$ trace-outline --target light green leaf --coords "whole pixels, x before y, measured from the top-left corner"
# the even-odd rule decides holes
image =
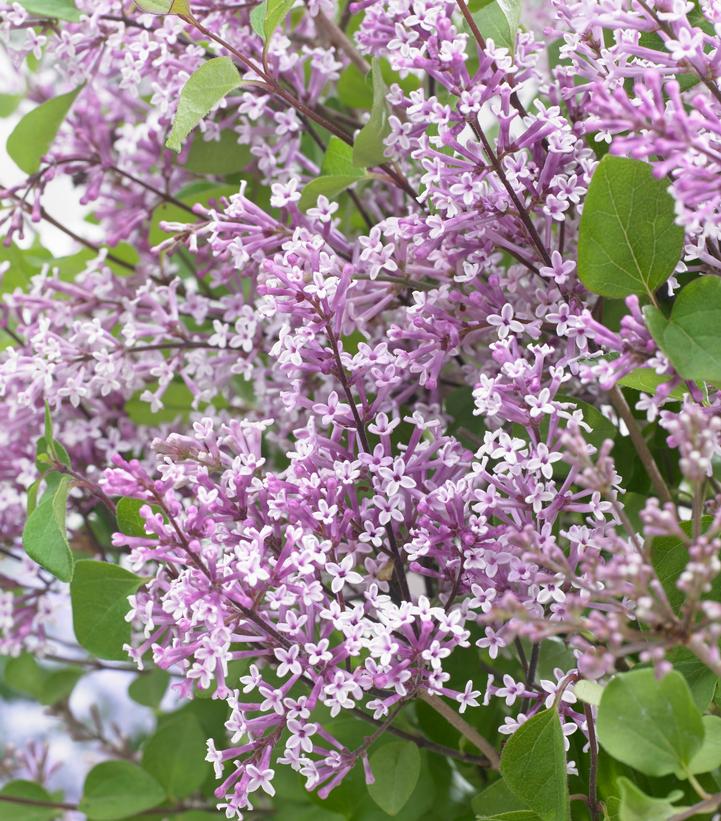
[[[28,174],[38,171],[42,159],[48,152],[61,126],[83,86],[81,86],[71,92],[49,99],[26,114],[17,124],[7,139],[6,150],[19,168]]]
[[[692,281],[681,290],[674,302],[670,317],[666,319],[658,309],[648,305],[643,311],[650,332],[659,346],[667,356],[680,376],[689,380],[721,381],[721,280],[714,276],[703,276]]]
[[[81,14],[75,5],[71,0],[19,0],[20,4],[32,15],[41,18],[46,18],[57,19],[72,22],[78,22],[81,18]]]
[[[667,375],[659,375],[651,368],[637,368],[627,374],[618,381],[619,385],[629,387],[652,396],[656,394],[656,390],[660,385],[669,381],[670,377]],[[688,391],[684,385],[679,385],[671,392],[670,396],[675,399],[681,399]]]
[[[711,771],[721,766],[721,717],[714,715],[705,715],[702,719],[704,730],[704,739],[701,747],[691,760],[687,772],[694,775]],[[688,774],[677,770],[676,777],[683,779]]]
[[[249,145],[239,143],[237,134],[232,129],[227,129],[221,132],[219,140],[205,140],[201,134],[196,135],[191,145],[184,167],[193,173],[223,176],[240,172],[251,162],[252,158]]]
[[[175,800],[185,798],[199,788],[208,776],[210,766],[204,761],[207,750],[205,733],[195,716],[189,714],[175,718],[163,724],[147,742],[143,751],[142,762],[143,768],[153,775],[163,787],[168,797]]]
[[[179,152],[185,139],[195,126],[231,91],[241,85],[240,74],[229,57],[218,57],[205,61],[189,78],[182,89],[171,132],[166,142],[166,147]]]
[[[144,706],[150,707],[154,709],[158,708],[168,687],[170,677],[167,671],[158,668],[139,674],[129,685],[128,692],[131,698],[136,702]]]
[[[10,94],[0,93],[0,117],[6,117],[14,113],[23,98],[22,95],[16,94]]]
[[[327,145],[321,168],[321,174],[331,176],[351,176],[359,179],[365,176],[364,171],[353,164],[353,147],[349,145],[336,136],[331,136]]]
[[[73,558],[66,535],[65,516],[70,480],[68,476],[54,473],[47,476],[48,487],[40,502],[28,517],[23,532],[23,543],[26,553],[35,561],[62,581],[70,581],[73,575]]]
[[[136,5],[144,12],[153,14],[162,15],[174,14],[187,17],[193,17],[188,0],[135,0]]]
[[[355,139],[353,149],[353,164],[361,168],[381,165],[386,161],[384,140],[388,137],[391,131],[388,116],[388,106],[386,100],[387,88],[383,77],[380,63],[378,59],[374,58],[370,74],[373,96],[373,101],[369,120],[358,133]]]
[[[358,176],[352,176],[338,175],[336,176],[322,176],[310,181],[303,189],[299,203],[300,210],[306,210],[316,205],[317,200],[320,195],[324,195],[331,201],[338,197],[341,193],[358,181]]]
[[[473,811],[481,815],[495,815],[514,811],[525,810],[526,806],[508,787],[500,778],[471,799],[471,807]]]
[[[524,722],[509,739],[503,750],[501,760],[501,770],[505,783],[515,795],[544,821],[567,821],[570,817],[565,755],[562,730],[558,714],[554,709],[546,709]]]
[[[598,712],[597,731],[600,744],[611,756],[647,775],[661,776],[685,769],[701,747],[705,735],[700,713],[693,700],[687,683],[679,672],[673,671],[659,680],[652,669],[638,669],[615,676],[605,687]]]
[[[124,619],[129,610],[128,596],[133,595],[146,580],[114,564],[91,560],[82,560],[76,563],[76,571],[70,587],[74,631],[78,642],[88,651],[99,658],[115,660],[127,660],[127,655],[122,646],[130,642],[131,625]]]
[[[589,290],[607,297],[623,297],[633,294],[651,294],[664,283],[673,272],[683,250],[684,230],[675,223],[674,201],[667,190],[667,181],[654,178],[650,165],[641,161],[607,155],[600,162],[593,176],[584,204],[580,227],[578,249],[578,276]]]
[[[594,681],[582,680],[576,683],[574,687],[574,694],[583,702],[597,706],[600,704],[600,700],[603,693],[603,686]]]
[[[275,31],[288,14],[295,3],[295,0],[264,0],[252,10],[250,16],[251,25],[254,31],[263,39],[266,51],[269,42]]]
[[[516,810],[488,816],[486,815],[477,816],[476,821],[541,821],[540,816],[533,812],[528,810]]]
[[[161,786],[153,776],[140,767],[128,761],[115,760],[102,762],[94,767],[87,776],[83,790],[83,795],[79,803],[79,810],[95,821],[113,821],[135,815],[158,805],[164,801],[165,794]]]
[[[374,783],[368,785],[368,793],[376,804],[387,814],[393,816],[399,813],[413,793],[421,772],[421,758],[417,747],[411,742],[396,741],[386,744],[370,756],[370,764],[375,779]]]
[[[126,497],[121,497],[116,504],[116,518],[119,531],[126,535],[138,537],[147,537],[145,530],[144,521],[138,510],[149,503],[143,500]]]
[[[617,782],[621,792],[619,816],[620,821],[665,821],[686,808],[675,806],[671,803],[677,801],[683,797],[683,791],[675,790],[665,798],[660,798],[646,795],[625,777],[620,777]]]
[[[473,18],[479,30],[485,39],[492,39],[496,47],[508,49],[512,55],[515,50],[516,35],[519,29],[521,7],[520,0],[495,0],[484,6],[473,14]]]
[[[5,684],[22,694],[26,695],[43,704],[52,705],[67,698],[71,693],[76,683],[83,675],[83,669],[60,668],[51,670],[40,666],[30,653],[22,653],[17,657],[9,659],[5,665],[4,676]]]
[[[3,821],[50,821],[58,816],[58,809],[22,804],[15,804],[8,802],[1,802]],[[0,796],[26,799],[31,801],[50,802],[54,799],[40,784],[25,780],[14,780],[4,785],[0,791]]]

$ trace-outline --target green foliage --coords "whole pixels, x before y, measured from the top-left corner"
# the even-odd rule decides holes
[[[704,715],[702,719],[704,734],[703,744],[691,760],[686,772],[679,771],[675,774],[679,778],[685,778],[688,773],[694,775],[711,771],[721,766],[721,717],[714,715]]]
[[[58,816],[58,809],[22,804],[16,804],[8,802],[0,802],[0,815],[4,821],[50,821]],[[4,796],[40,802],[52,802],[52,796],[41,785],[31,781],[23,780],[15,780],[7,783],[0,790],[0,796]]]
[[[71,22],[79,22],[81,18],[81,14],[75,5],[71,0],[20,0],[20,4],[32,15],[41,18],[47,18],[61,20]]]
[[[394,816],[404,807],[416,787],[421,772],[421,757],[417,746],[411,742],[393,741],[383,746],[370,756],[370,764],[376,781],[368,785],[368,792],[375,803],[389,815]]]
[[[599,742],[610,755],[647,775],[662,776],[681,770],[685,772],[703,744],[704,728],[701,715],[694,702],[686,681],[679,672],[673,671],[659,680],[652,669],[640,669],[617,675],[605,687],[598,712],[597,727]]]
[[[218,57],[205,61],[188,79],[181,92],[171,131],[166,143],[166,147],[179,152],[186,137],[211,110],[231,91],[242,84],[239,72],[229,57]]]
[[[8,138],[6,146],[7,152],[21,170],[30,175],[39,169],[42,158],[49,150],[61,125],[64,121],[82,87],[81,86],[68,93],[49,99],[26,114],[17,124]]]
[[[515,811],[526,811],[524,803],[509,789],[503,779],[499,779],[474,797],[471,802],[472,809],[481,816],[492,816]]]
[[[674,791],[664,798],[659,798],[647,795],[625,777],[620,777],[618,783],[621,793],[619,815],[620,821],[663,821],[682,811],[684,807],[674,806],[673,803],[683,797],[683,792],[679,790]]]
[[[134,815],[157,806],[164,801],[165,794],[161,786],[150,773],[133,763],[122,760],[101,762],[89,772],[85,781],[82,797],[78,808],[94,821],[112,821]]]
[[[223,130],[218,140],[205,140],[199,133],[192,141],[184,167],[187,170],[200,175],[224,176],[239,172],[246,168],[253,159],[249,145],[238,142],[238,136],[233,130]]]
[[[130,624],[124,619],[129,609],[128,596],[134,594],[144,582],[144,579],[114,564],[91,560],[77,561],[75,574],[70,587],[74,631],[78,642],[93,655],[104,659],[125,660],[128,656],[122,647],[130,641]]]
[[[651,294],[669,278],[679,260],[683,246],[684,230],[675,223],[674,202],[667,190],[667,182],[654,178],[650,165],[640,161],[608,155],[600,162],[593,176],[585,201],[580,226],[578,249],[578,276],[589,290],[607,297],[624,297],[630,294]]]
[[[520,25],[521,4],[520,0],[495,0],[484,5],[477,11],[473,12],[473,18],[479,30],[485,39],[492,39],[496,46],[507,48],[512,55],[515,49],[516,36]]]
[[[270,40],[275,31],[288,14],[295,3],[295,0],[261,0],[263,1],[253,8],[250,15],[250,21],[253,29],[263,40],[266,52]]]
[[[303,189],[299,203],[299,206],[303,211],[315,206],[317,199],[320,195],[325,195],[330,201],[334,200],[344,191],[363,178],[363,175],[335,175],[331,176],[322,176],[310,181]]]
[[[150,707],[154,709],[158,708],[167,689],[170,680],[170,676],[165,670],[159,669],[153,669],[138,675],[130,684],[128,688],[128,694],[134,701],[144,706]]]
[[[386,101],[387,87],[383,78],[380,62],[374,59],[370,73],[373,100],[369,119],[356,136],[353,148],[353,165],[363,168],[380,165],[385,162],[385,150],[384,141],[390,133],[390,126],[388,118],[388,106]]]
[[[75,685],[84,673],[82,667],[50,669],[40,666],[32,655],[28,653],[23,653],[18,656],[7,661],[4,672],[4,683],[9,687],[45,705],[52,705],[69,697]]]
[[[146,743],[143,751],[142,766],[148,773],[152,774],[170,799],[182,799],[193,793],[205,780],[209,771],[209,765],[204,760],[206,752],[206,735],[197,719],[192,715],[177,717],[163,724]]]
[[[137,537],[146,537],[144,521],[139,512],[140,508],[148,504],[145,500],[123,497],[116,502],[116,515],[118,530],[124,534]]]
[[[674,302],[670,317],[666,319],[659,309],[648,305],[643,311],[650,332],[659,346],[667,356],[681,377],[691,380],[721,381],[721,282],[716,276],[704,276],[692,281],[681,290]]]
[[[26,552],[32,559],[62,581],[70,581],[73,576],[73,559],[66,533],[65,518],[70,479],[67,475],[52,472],[46,477],[47,488],[40,502],[29,515],[23,530],[23,545]]]
[[[658,577],[663,586],[670,604],[675,611],[679,613],[685,598],[684,593],[677,587],[677,583],[689,560],[688,548],[682,539],[670,536],[655,537],[651,542],[651,561]],[[703,597],[718,600],[721,596],[721,577],[717,576],[711,583],[711,589]],[[681,522],[681,527],[690,539],[692,531],[692,522]],[[708,528],[712,521],[712,517],[707,516],[702,519],[702,532]]]
[[[560,720],[556,709],[547,709],[538,713],[519,727],[504,747],[501,760],[501,771],[507,786],[527,807],[544,821],[565,821],[570,818],[565,752]]]

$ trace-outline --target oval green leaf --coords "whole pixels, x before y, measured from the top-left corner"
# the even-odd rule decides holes
[[[683,250],[684,230],[675,223],[674,201],[667,189],[666,181],[654,178],[650,164],[636,160],[607,155],[600,162],[594,174],[584,203],[578,242],[578,275],[585,286],[591,291],[607,297],[623,297],[633,294],[651,294],[665,282],[674,271]]]
[[[47,477],[48,487],[40,502],[31,512],[26,522],[23,532],[23,543],[26,553],[36,562],[62,581],[70,581],[73,576],[73,558],[66,535],[65,516],[70,480],[68,476],[50,472]]]
[[[419,779],[421,768],[421,757],[416,745],[410,742],[396,741],[386,744],[370,756],[370,765],[376,781],[368,785],[368,793],[376,804],[387,814],[393,816],[399,813],[411,796]]]
[[[139,766],[128,761],[117,760],[100,763],[90,771],[85,781],[83,793],[78,809],[94,821],[113,821],[137,814],[157,806],[165,800],[165,793],[155,778]]]

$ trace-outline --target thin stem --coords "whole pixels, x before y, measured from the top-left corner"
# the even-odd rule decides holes
[[[693,806],[688,808],[681,812],[672,816],[668,821],[687,821],[696,818],[699,814],[703,814],[715,810],[721,803],[721,793],[712,795]]]
[[[47,801],[16,796],[0,795],[0,802],[42,808],[54,809],[70,811],[79,811],[79,804],[57,801]],[[157,808],[146,810],[136,814],[140,816],[163,815],[171,815],[181,812],[191,810],[211,812],[215,812],[215,807],[209,806],[196,806],[185,804],[181,804],[173,807]]]
[[[425,691],[420,691],[417,696],[430,706],[444,718],[472,744],[488,758],[490,768],[497,771],[500,767],[500,759],[494,747],[485,739],[455,711],[438,696],[432,695]]]
[[[631,411],[619,387],[615,385],[609,392],[610,399],[616,411],[627,426],[633,444],[640,459],[650,478],[656,493],[664,504],[672,502],[672,497],[668,487],[659,470],[636,420]]]

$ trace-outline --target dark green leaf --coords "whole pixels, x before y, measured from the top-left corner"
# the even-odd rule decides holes
[[[558,714],[554,709],[547,709],[538,713],[520,726],[505,745],[501,759],[501,770],[505,783],[515,795],[544,821],[565,821],[570,818],[565,755],[562,730]]]
[[[679,611],[685,599],[685,595],[676,585],[689,560],[688,548],[680,538],[666,536],[654,538],[651,543],[651,558],[653,566],[671,605],[675,611]],[[710,592],[703,597],[718,600],[721,595],[721,577],[717,576],[712,582]],[[712,522],[712,517],[704,516],[701,523],[703,533]],[[688,521],[680,524],[683,529],[689,537],[692,530],[692,523]]]
[[[26,553],[35,561],[62,581],[70,581],[73,575],[73,558],[66,535],[65,519],[67,499],[70,480],[67,475],[49,474],[48,481],[52,476],[54,481],[50,483],[42,499],[29,516],[23,531],[23,543]]]
[[[82,86],[66,94],[48,100],[27,113],[17,124],[7,140],[6,148],[8,153],[22,171],[31,174],[38,170],[42,159],[50,148],[58,131],[80,91]]]
[[[206,749],[206,736],[197,719],[192,714],[165,722],[147,742],[143,751],[142,764],[145,770],[152,774],[164,788],[168,797],[175,800],[185,798],[199,788],[208,775],[209,766],[205,761]]]
[[[144,520],[139,513],[140,508],[144,507],[148,502],[138,499],[126,497],[121,497],[116,504],[116,518],[119,531],[126,535],[137,537],[147,537]]]
[[[715,673],[711,670],[686,648],[677,647],[667,653],[667,658],[672,664],[675,669],[683,675],[691,691],[694,701],[701,712],[705,712],[712,700],[717,687],[718,681]]]
[[[95,766],[89,773],[85,781],[79,809],[94,821],[112,821],[134,815],[154,807],[163,802],[165,794],[161,786],[153,776],[140,767],[128,761],[116,760],[103,762]]]
[[[196,135],[192,143],[184,166],[187,170],[197,174],[223,176],[239,172],[246,168],[253,159],[249,145],[238,143],[238,135],[233,131],[228,129],[221,132],[220,140],[205,140],[201,134]]]
[[[40,666],[31,654],[23,653],[18,656],[7,660],[4,672],[4,681],[7,686],[43,704],[52,705],[68,697],[84,671],[80,668],[75,669],[65,668],[51,670]]]
[[[578,276],[589,290],[607,297],[624,297],[630,294],[651,294],[669,278],[678,262],[683,248],[684,230],[675,223],[674,201],[667,190],[667,182],[654,178],[650,165],[640,161],[608,155],[602,159],[593,176],[584,205],[580,228],[578,248]]]
[[[528,810],[516,810],[490,816],[485,815],[477,816],[476,821],[541,821],[540,816],[533,812]]]
[[[374,59],[370,74],[372,86],[373,102],[369,119],[357,135],[354,142],[353,151],[353,164],[362,168],[380,165],[385,162],[385,149],[384,140],[390,135],[390,126],[388,118],[388,108],[386,100],[387,89],[378,59]]]
[[[605,687],[598,712],[597,731],[600,743],[611,756],[647,775],[661,776],[685,769],[703,744],[704,731],[701,715],[693,700],[688,685],[680,673],[673,671],[659,680],[652,669],[639,669],[616,675]]]
[[[185,139],[195,126],[231,91],[241,84],[240,74],[230,57],[218,57],[205,61],[188,79],[181,92],[171,132],[166,142],[166,147],[179,152]]]
[[[20,4],[32,15],[41,18],[46,18],[57,19],[72,22],[78,22],[81,18],[81,14],[75,5],[71,0],[19,0]]]
[[[130,697],[139,704],[156,709],[158,708],[166,691],[170,678],[169,674],[165,670],[159,669],[154,669],[147,672],[142,673],[130,683],[128,690]]]
[[[685,807],[673,806],[672,802],[677,801],[683,797],[683,791],[675,790],[665,798],[659,798],[647,795],[640,790],[630,781],[624,777],[620,777],[617,782],[621,792],[619,816],[620,821],[665,821],[674,815],[681,812]]]
[[[675,299],[670,317],[666,319],[658,309],[651,306],[644,308],[644,315],[650,332],[659,346],[667,356],[680,376],[689,380],[721,381],[721,280],[714,276],[703,276],[691,282],[683,288]]]
[[[503,780],[499,779],[471,799],[471,808],[480,815],[494,815],[527,809],[526,805],[510,790]]]
[[[375,779],[374,783],[368,785],[368,793],[376,804],[389,815],[393,816],[399,813],[412,794],[418,781],[421,769],[421,757],[417,747],[411,742],[395,741],[386,744],[370,756],[370,764]]]
[[[74,629],[77,640],[88,651],[99,658],[115,660],[126,660],[127,655],[122,646],[130,641],[130,624],[124,619],[129,610],[128,597],[136,592],[146,580],[116,565],[92,560],[82,560],[76,563],[76,572],[70,587]]]

